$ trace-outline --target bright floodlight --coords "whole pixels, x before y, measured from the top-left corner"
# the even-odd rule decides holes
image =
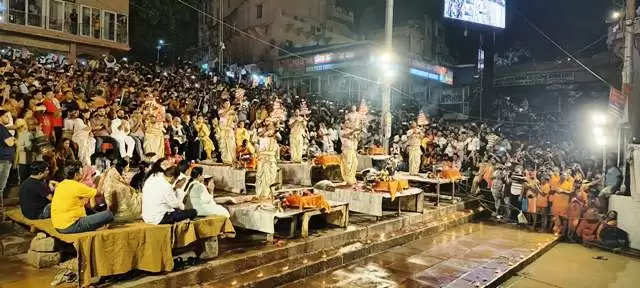
[[[600,112],[597,112],[592,115],[592,119],[593,123],[597,125],[601,125],[606,124],[607,120],[607,116],[604,114]]]
[[[388,52],[383,52],[380,56],[380,62],[386,64],[392,63],[393,57],[392,53]]]
[[[593,129],[593,133],[596,138],[600,138],[604,136],[604,131],[602,127],[594,127]]]
[[[395,76],[395,72],[392,68],[388,68],[383,71],[383,73],[384,77],[388,79],[396,77]]]
[[[162,39],[158,41],[159,45],[164,45],[164,39],[163,41]]]
[[[622,14],[618,11],[613,11],[611,15],[612,19],[619,19],[619,18],[621,15]]]

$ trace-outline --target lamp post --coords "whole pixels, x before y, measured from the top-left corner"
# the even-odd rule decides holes
[[[161,47],[166,45],[165,44],[164,40],[160,39],[158,42],[158,45],[156,46],[157,52],[157,57],[156,62],[159,63],[160,50],[163,48]]]
[[[391,77],[387,77],[393,72],[385,72],[384,82],[382,94],[382,125],[383,145],[385,153],[389,154],[389,142],[391,135],[391,123],[392,119],[390,111],[391,101]],[[394,0],[386,0],[386,9],[385,32],[385,54],[390,56],[392,51],[393,29],[393,16]],[[392,59],[388,58],[386,59],[390,61]]]
[[[595,138],[596,144],[601,147],[602,151],[602,174],[606,173],[606,165],[607,161],[606,156],[606,150],[607,140],[605,134],[605,127],[608,121],[606,114],[597,112],[592,115],[592,121],[594,125],[593,130],[593,134]]]

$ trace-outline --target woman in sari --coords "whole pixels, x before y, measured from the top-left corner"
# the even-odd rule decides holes
[[[304,152],[304,140],[307,134],[307,122],[305,117],[303,117],[302,112],[298,110],[295,117],[292,117],[289,122],[290,130],[291,128],[290,137],[291,161],[297,163],[301,163]]]
[[[342,154],[342,166],[341,164],[342,172],[342,176],[347,185],[353,185],[357,183],[356,177],[358,160],[357,159],[358,136],[359,130],[352,129],[347,123],[344,123],[341,130]]]
[[[78,149],[78,158],[81,163],[85,166],[91,166],[91,157],[95,152],[96,145],[96,141],[93,136],[91,127],[87,125],[89,121],[91,114],[88,110],[85,110],[80,113],[81,117],[73,119],[73,132],[72,141],[77,145]]]
[[[421,143],[422,137],[423,139],[423,134],[421,130],[418,126],[416,122],[412,122],[411,129],[407,132],[408,142],[409,166],[409,173],[412,175],[417,175],[420,169],[422,156]]]
[[[230,217],[229,212],[222,206],[216,203],[213,197],[209,192],[205,184],[204,183],[206,178],[210,178],[212,176],[204,176],[202,167],[194,167],[191,171],[189,180],[186,186],[186,190],[188,194],[186,198],[185,209],[195,209],[198,216],[208,216],[215,215],[219,216]]]
[[[153,117],[148,117],[146,121],[145,127],[146,127],[143,146],[145,154],[149,153],[153,153],[156,155],[151,159],[152,163],[158,159],[162,159],[165,155],[164,138],[164,122],[159,122]]]
[[[129,222],[140,219],[142,206],[142,195],[128,184],[122,175],[127,172],[129,168],[129,163],[123,159],[117,159],[114,165],[105,172],[100,179],[97,186],[98,191],[104,195],[105,201],[109,208],[113,213],[116,222]]]
[[[231,164],[235,161],[236,145],[235,137],[236,119],[236,113],[228,100],[224,101],[222,109],[219,110],[219,126],[217,131],[220,131],[216,135],[218,142],[222,160],[223,164]]]
[[[274,122],[269,122],[268,127],[261,134],[258,142],[256,180],[256,193],[258,198],[271,198],[273,195],[271,188],[272,185],[276,183],[278,174],[278,169],[277,162],[279,155],[279,146],[275,138],[276,129]]]
[[[212,160],[212,154],[215,149],[214,144],[210,137],[210,130],[208,126],[205,122],[203,117],[199,116],[196,121],[195,126],[198,136],[198,138],[202,144],[207,157],[206,160]]]
[[[144,125],[146,129],[144,137],[144,150],[145,154],[150,153],[154,153],[155,155],[151,160],[152,162],[165,157],[165,140],[164,135],[165,131],[164,127],[165,115],[166,114],[163,106],[157,103],[153,95],[150,93],[143,107],[143,117],[146,121]]]

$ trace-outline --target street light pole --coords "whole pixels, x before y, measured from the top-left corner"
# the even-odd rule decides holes
[[[219,13],[218,17],[219,21],[218,26],[219,45],[218,58],[218,71],[221,76],[223,72],[224,58],[224,24],[223,19],[224,21],[224,15],[223,11],[224,7],[224,3],[223,0],[219,0]]]
[[[390,111],[391,101],[391,77],[384,77],[384,82],[382,94],[382,125],[383,145],[385,153],[389,154],[389,141],[391,137],[391,125],[392,119]],[[394,0],[386,0],[386,10],[385,33],[385,49],[387,53],[391,53],[392,49],[393,31],[393,16]]]

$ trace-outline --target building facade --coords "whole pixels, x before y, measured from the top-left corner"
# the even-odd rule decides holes
[[[204,11],[213,17],[201,14],[199,34],[199,49],[201,58],[199,62],[213,64],[216,58],[220,40],[218,22],[219,15],[223,15],[226,24],[223,31],[225,52],[224,59],[226,63],[257,64],[269,71],[273,68],[273,61],[281,51],[277,47],[284,49],[307,46],[347,43],[354,41],[356,37],[352,30],[354,18],[353,13],[344,9],[337,5],[335,0],[203,0],[200,4]]]
[[[360,41],[351,43],[293,49],[295,56],[285,54],[278,58],[275,65],[275,72],[279,75],[277,83],[283,88],[295,88],[298,95],[318,95],[326,99],[333,99],[336,103],[349,104],[359,103],[363,99],[375,108],[381,105],[382,79],[384,72],[379,64],[380,46],[370,41]],[[429,105],[432,90],[442,87],[450,87],[453,83],[453,71],[443,66],[433,65],[421,60],[408,57],[397,57],[392,68],[395,72],[393,77],[392,108],[410,104],[415,112]]]
[[[114,52],[129,51],[129,0],[111,0],[107,1],[95,0],[0,0],[0,45],[12,47],[23,47],[44,52],[58,53],[67,56],[72,63],[80,55],[97,56]]]

